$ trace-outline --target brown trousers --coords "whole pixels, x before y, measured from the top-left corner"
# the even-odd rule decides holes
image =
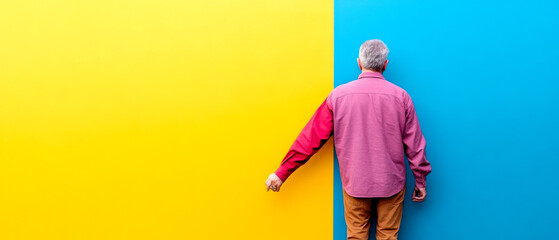
[[[350,196],[343,190],[344,200],[345,216],[347,227],[347,240],[368,240],[369,236],[369,231],[371,224],[371,216],[374,215],[375,209],[377,214],[376,237],[377,240],[397,240],[402,215],[405,186],[400,192],[393,196],[386,198],[358,198]]]

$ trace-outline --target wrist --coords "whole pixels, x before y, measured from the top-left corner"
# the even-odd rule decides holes
[[[284,170],[281,167],[277,169],[274,173],[282,182],[286,182],[284,181],[288,178],[289,174],[288,172]]]
[[[415,187],[420,188],[426,188],[426,180],[423,176],[423,178],[416,178],[415,183]]]

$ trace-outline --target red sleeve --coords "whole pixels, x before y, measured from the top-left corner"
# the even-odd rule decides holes
[[[332,108],[329,103],[329,98],[327,98],[320,106],[298,136],[281,163],[275,173],[283,182],[298,168],[309,160],[311,156],[317,152],[327,141],[333,133],[333,117]]]

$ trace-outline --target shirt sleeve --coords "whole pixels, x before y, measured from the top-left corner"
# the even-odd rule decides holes
[[[431,171],[431,164],[427,161],[425,152],[426,142],[420,128],[419,122],[415,110],[414,105],[410,97],[406,106],[406,116],[405,127],[403,137],[403,141],[407,158],[408,158],[409,164],[415,178],[415,186],[423,189],[426,185],[426,177]]]
[[[294,171],[309,160],[327,141],[333,133],[333,115],[332,108],[329,102],[329,98],[327,98],[320,106],[298,136],[281,163],[279,167],[274,173],[284,182]]]

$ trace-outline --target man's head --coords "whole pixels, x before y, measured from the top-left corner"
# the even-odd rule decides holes
[[[382,41],[377,39],[368,40],[363,43],[360,48],[359,53],[359,57],[357,60],[359,67],[363,72],[372,71],[378,72],[382,73],[386,68],[388,62],[387,58],[389,51],[386,45]]]

